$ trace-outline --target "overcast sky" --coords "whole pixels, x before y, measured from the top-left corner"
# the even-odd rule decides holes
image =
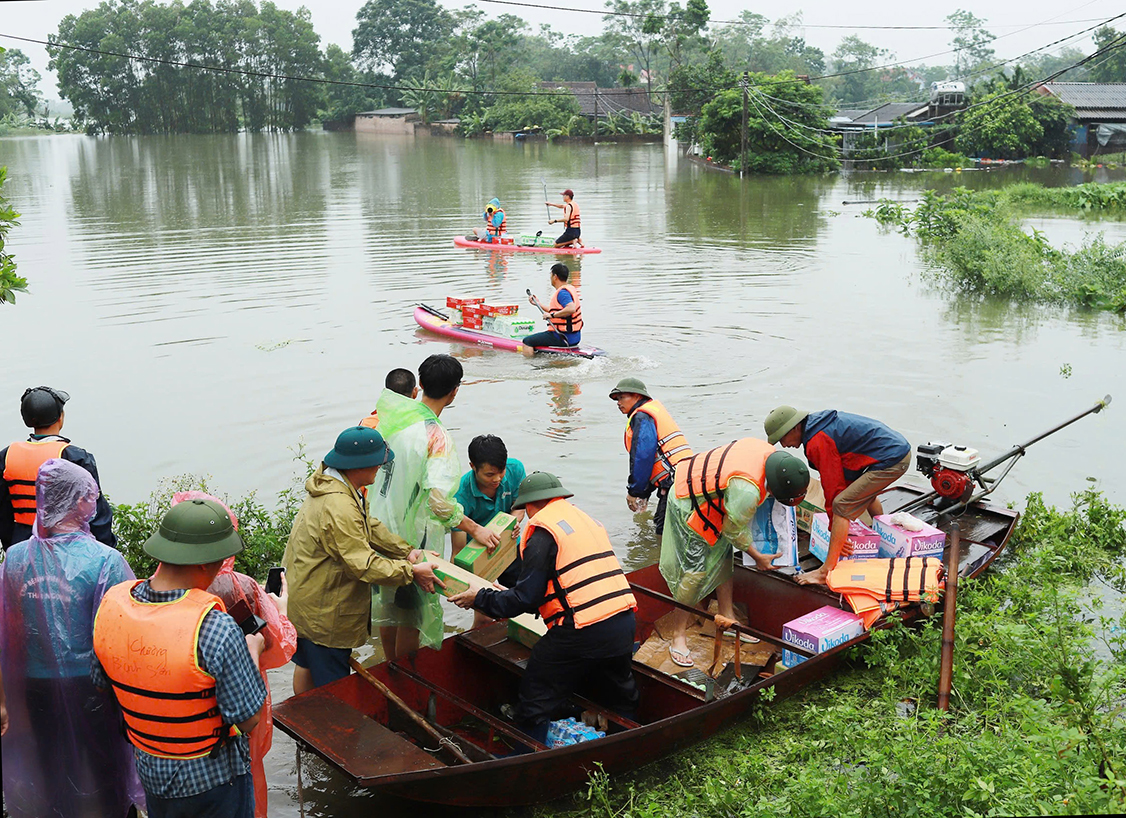
[[[961,7],[988,21],[987,29],[999,38],[994,45],[999,59],[1015,57],[1126,11],[1121,0],[954,0],[948,4],[899,5],[882,0],[775,0],[769,3],[748,4],[739,0],[709,0],[713,21],[734,20],[745,8],[773,19],[801,12],[806,42],[831,54],[842,37],[852,34],[895,53],[900,60],[924,58],[928,64],[947,64],[950,35],[948,31],[877,30],[854,28],[825,28],[821,26],[942,26],[944,16]],[[96,0],[0,0],[0,34],[21,36],[41,40],[55,32],[60,18],[97,6]],[[274,0],[278,7],[294,10],[303,5],[311,7],[313,25],[324,43],[336,43],[349,50],[357,11],[364,4],[359,0]],[[500,5],[479,0],[476,4],[484,16],[493,17],[513,12],[532,24],[534,30],[543,22],[564,33],[595,34],[603,27],[599,15]],[[58,96],[53,77],[48,78],[46,53],[43,47],[0,37],[0,46],[22,49],[45,78],[41,89],[48,98]],[[573,8],[600,9],[605,6],[597,0],[529,0]],[[1053,52],[1073,43],[1088,53],[1092,47],[1089,35],[1049,50]],[[438,0],[450,9],[464,7],[470,3]],[[1126,31],[1126,18],[1114,25]]]

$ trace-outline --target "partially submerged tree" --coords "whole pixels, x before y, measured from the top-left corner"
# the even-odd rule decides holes
[[[7,171],[6,167],[0,165],[0,304],[14,303],[16,292],[27,293],[27,281],[16,274],[16,264],[12,255],[6,252],[7,235],[12,227],[18,224],[19,215],[5,198],[2,193]]]

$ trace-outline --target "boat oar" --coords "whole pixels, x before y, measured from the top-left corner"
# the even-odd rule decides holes
[[[448,321],[450,316],[433,307],[422,303],[418,303],[417,306],[430,314]]]
[[[459,762],[465,764],[473,764],[472,760],[452,741],[441,733],[372,674],[357,661],[350,657],[349,662],[351,668],[367,682],[378,690],[391,702],[401,709],[408,717],[422,728],[426,733],[439,742],[439,745],[447,747]]]
[[[938,686],[937,707],[944,712],[948,711],[950,694],[952,686],[952,672],[958,572],[959,572],[960,528],[958,523],[954,522],[951,527],[951,542],[946,567],[946,584],[944,605],[939,682]]]
[[[551,222],[551,210],[550,205],[546,204],[548,197],[547,187],[545,178],[541,176],[541,182],[543,186],[545,203],[545,207],[547,214],[549,225]],[[539,235],[537,232],[537,236]]]

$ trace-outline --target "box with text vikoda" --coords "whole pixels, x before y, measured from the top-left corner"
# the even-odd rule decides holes
[[[890,558],[914,556],[941,556],[944,551],[946,536],[943,531],[920,521],[922,528],[918,531],[911,531],[891,523],[891,515],[880,515],[874,519],[874,528],[880,539],[878,557],[883,558]]]
[[[859,521],[850,521],[848,539],[854,549],[850,557],[842,555],[841,559],[866,559],[877,557],[880,545],[880,538],[877,533]],[[830,537],[829,519],[827,514],[822,513],[814,515],[810,536],[809,552],[823,562],[827,560]]]
[[[474,540],[461,549],[454,558],[454,564],[476,575],[491,581],[496,580],[516,559],[518,546],[517,521],[515,516],[499,511],[485,526],[486,530],[498,535],[501,544],[490,555],[486,547]]]
[[[815,654],[823,653],[865,632],[863,622],[857,614],[827,605],[784,624],[782,631],[782,640]],[[786,650],[790,658],[801,658],[799,654]],[[783,659],[788,666],[792,666],[785,653]]]

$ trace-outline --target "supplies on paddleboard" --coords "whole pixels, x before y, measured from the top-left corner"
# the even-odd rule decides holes
[[[546,743],[549,748],[562,747],[605,737],[605,733],[588,726],[571,718],[555,720],[549,723]]]

